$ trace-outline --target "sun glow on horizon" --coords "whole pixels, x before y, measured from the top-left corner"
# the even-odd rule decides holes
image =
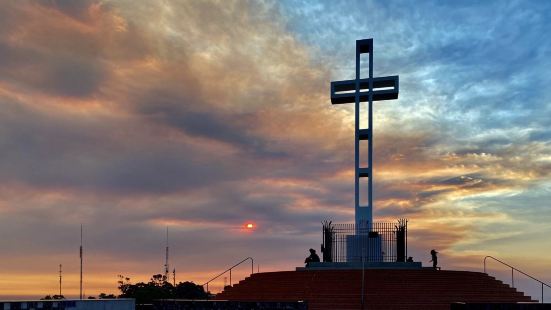
[[[255,229],[256,231],[257,225],[253,222],[244,222],[246,223],[242,226],[243,228],[243,230],[250,232],[254,231]]]

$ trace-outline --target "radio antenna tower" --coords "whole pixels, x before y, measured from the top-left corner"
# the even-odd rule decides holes
[[[168,225],[166,228],[166,243],[165,262],[165,266],[164,264],[165,270],[164,277],[166,282],[169,282],[169,252],[168,233]]]
[[[80,232],[80,299],[83,299],[83,227],[81,223]]]
[[[59,295],[61,298],[62,292],[62,264],[59,264]]]

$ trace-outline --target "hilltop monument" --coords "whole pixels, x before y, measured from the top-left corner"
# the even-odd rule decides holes
[[[377,263],[386,262],[405,262],[407,251],[407,220],[400,220],[396,223],[373,222],[373,101],[397,99],[399,91],[399,76],[373,77],[373,39],[356,40],[356,58],[355,79],[331,82],[331,104],[339,104],[354,103],[355,117],[355,224],[333,224],[329,221],[324,222],[322,251],[325,262],[373,262]],[[361,76],[362,68],[361,54],[368,54],[367,68],[368,77]],[[367,188],[362,184],[361,180],[367,180]],[[367,190],[367,199],[360,194]]]
[[[216,299],[222,301],[258,301],[268,302],[281,301],[298,303],[284,305],[289,309],[317,309],[321,310],[338,309],[434,309],[443,310],[456,309],[521,309],[504,304],[496,306],[496,302],[501,303],[534,302],[531,298],[485,273],[431,268],[423,268],[422,263],[411,258],[407,260],[407,220],[402,219],[392,222],[373,222],[373,101],[398,99],[398,76],[373,77],[373,39],[356,41],[356,79],[331,82],[331,100],[333,104],[355,103],[355,223],[335,224],[330,221],[323,221],[323,262],[309,260],[306,267],[297,267],[295,271],[256,273],[237,284],[226,288]],[[369,54],[368,78],[360,77],[360,54]],[[360,195],[360,180],[367,178],[367,204],[362,203]],[[361,143],[368,143],[367,154],[367,166],[361,165],[362,152]],[[362,122],[362,116],[367,116],[367,121]]]

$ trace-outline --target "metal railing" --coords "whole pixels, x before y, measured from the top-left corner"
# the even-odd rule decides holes
[[[240,265],[246,261],[249,260],[251,261],[251,276],[254,272],[254,259],[251,257],[247,257],[221,273],[209,280],[202,285],[204,288],[205,284],[207,288],[206,291],[208,294],[209,290],[209,283],[215,280],[221,276],[229,272],[229,279],[230,287],[232,284],[232,269]]]
[[[396,222],[375,222],[364,226],[358,227],[354,224],[334,224],[328,221],[323,222],[322,236],[322,245],[323,257],[325,262],[405,262],[407,257],[407,220],[403,219]]]
[[[511,268],[511,279],[512,287],[515,288],[514,281],[514,271],[516,271],[524,275],[541,284],[541,303],[545,302],[544,301],[544,286],[551,288],[551,285],[548,284],[512,266],[494,257],[490,256],[485,256],[483,263],[484,263],[484,273],[487,273],[486,264],[486,260],[489,258],[494,260],[510,268]]]

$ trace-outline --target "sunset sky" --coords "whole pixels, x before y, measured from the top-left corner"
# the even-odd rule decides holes
[[[58,293],[58,264],[64,264],[63,293],[71,298],[78,295],[80,224],[84,227],[85,294],[115,293],[118,273],[139,282],[163,271],[166,226],[170,233],[171,268],[176,267],[178,281],[189,280],[201,283],[244,257],[253,256],[261,271],[290,270],[301,265],[310,248],[320,248],[322,220],[353,223],[354,183],[353,106],[330,105],[329,82],[354,78],[355,39],[374,38],[374,76],[400,75],[399,100],[375,102],[374,114],[374,216],[377,221],[409,218],[409,255],[428,266],[431,248],[439,250],[442,268],[481,271],[484,255],[496,256],[551,283],[551,2],[547,1],[333,1],[318,2],[276,1],[3,1],[0,6],[0,298],[35,297]],[[243,229],[248,222],[257,225],[252,231]]]

